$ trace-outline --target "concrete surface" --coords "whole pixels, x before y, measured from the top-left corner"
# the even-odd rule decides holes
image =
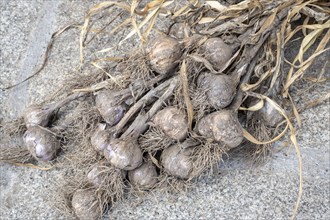
[[[162,194],[157,192],[144,201],[133,206],[127,202],[114,207],[110,215],[114,219],[287,219],[291,216],[298,190],[298,164],[294,149],[293,147],[277,154],[263,167],[253,167],[243,160],[239,154],[234,154],[221,165],[218,173],[213,176],[201,178],[191,191],[175,196]],[[0,4],[1,18],[0,35],[0,55],[1,61],[0,84],[1,89],[26,77],[40,65],[41,59],[52,33],[67,24],[74,22],[81,22],[89,7],[98,1],[82,1],[2,0]],[[304,191],[297,218],[302,220],[323,219],[330,219],[330,185],[329,172],[330,166],[329,101],[306,111],[302,115],[303,128],[300,130],[298,139],[303,160]],[[48,189],[61,172],[57,170],[42,171],[0,163],[0,220],[19,219],[66,219],[61,214],[52,208],[49,204],[50,195]],[[0,91],[0,119],[16,118],[27,105],[44,100],[50,94],[60,88],[62,83],[73,75],[79,63],[79,30],[75,29],[64,33],[56,42],[50,56],[49,63],[39,76],[9,91]],[[304,101],[311,100],[329,92],[330,84],[326,82],[305,92],[296,99],[298,105],[302,105]],[[317,64],[310,68],[307,74],[317,75],[324,61],[329,57],[329,53],[318,58]],[[101,48],[111,44],[111,40],[119,39],[98,39]],[[295,94],[300,92],[306,85],[294,88]],[[128,48],[136,43],[136,39],[126,46]],[[325,74],[329,77],[330,72],[328,67]]]

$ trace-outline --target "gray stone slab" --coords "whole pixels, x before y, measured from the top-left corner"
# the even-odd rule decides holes
[[[239,155],[233,155],[219,168],[219,172],[213,176],[201,178],[193,189],[188,192],[175,196],[167,195],[157,192],[134,206],[128,202],[116,205],[110,215],[114,219],[287,219],[292,213],[298,190],[298,164],[294,149],[292,146],[288,151],[284,151],[277,154],[264,167],[252,167]],[[21,80],[37,69],[52,33],[67,24],[74,22],[81,22],[89,7],[99,1],[39,1],[35,0],[25,1],[21,0],[11,1],[0,2],[1,19],[0,32],[0,56],[1,60],[0,87],[5,87]],[[297,219],[330,219],[330,187],[329,172],[330,166],[329,101],[302,113],[303,128],[300,130],[298,139],[303,160],[304,192]],[[61,173],[57,170],[41,171],[24,167],[18,167],[0,163],[0,213],[1,219],[67,219],[48,204],[51,197],[48,190]],[[48,95],[61,88],[63,82],[73,76],[79,64],[79,29],[73,29],[61,35],[54,45],[48,64],[39,76],[10,91],[0,91],[0,119],[17,117],[27,105],[45,100]],[[328,82],[312,88],[297,98],[297,104],[316,98],[329,92],[330,86]],[[317,64],[312,66],[306,74],[317,75],[330,54],[326,54],[318,59]],[[110,45],[113,39],[97,39],[102,47]],[[127,43],[126,49],[137,43],[137,39]],[[293,89],[298,93],[305,87],[301,85]],[[330,71],[328,67],[326,73],[329,78]]]

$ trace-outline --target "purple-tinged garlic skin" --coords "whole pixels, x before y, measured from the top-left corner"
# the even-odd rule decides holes
[[[157,182],[157,173],[155,165],[150,161],[146,162],[144,162],[141,166],[133,170],[129,171],[128,172],[128,177],[131,184],[138,187],[145,188],[152,188]]]
[[[181,148],[181,146],[177,144],[164,149],[161,155],[161,163],[167,173],[173,176],[183,179],[188,179],[192,171],[193,167],[192,161],[190,159],[190,155],[193,149],[189,148]]]
[[[127,140],[123,140],[114,138],[110,139],[109,143],[105,149],[104,149],[103,153],[105,157],[109,162],[109,163],[118,168],[125,170],[132,170],[138,167],[142,164],[143,160],[142,152],[139,146],[136,141]]]
[[[81,220],[96,220],[100,218],[102,213],[100,208],[99,203],[96,192],[92,189],[87,189],[85,190],[77,190],[73,195],[71,203],[77,217]]]
[[[103,118],[109,126],[113,126],[117,124],[123,117],[127,109],[127,108],[125,104],[121,104],[115,103],[118,101],[113,98],[111,90],[101,90],[96,94],[95,101],[96,108],[97,108]]]
[[[92,184],[95,187],[97,187],[101,185],[102,181],[102,177],[101,173],[102,171],[102,167],[99,165],[97,164],[93,166],[91,170],[87,173],[87,178],[88,182]]]
[[[39,105],[31,105],[24,110],[23,116],[26,127],[30,127],[39,125],[45,127],[49,124],[50,119],[52,116],[54,112],[53,109],[48,108],[47,106],[45,107],[43,107]]]
[[[25,145],[34,158],[46,162],[50,161],[55,158],[57,152],[60,148],[60,144],[55,135],[46,130],[36,126],[33,127],[29,127],[23,136]]]
[[[95,131],[94,132],[91,137],[91,144],[94,149],[98,152],[103,152],[103,151],[106,147],[108,145],[109,137],[109,133],[105,130],[106,128],[106,124],[102,123],[99,123]]]

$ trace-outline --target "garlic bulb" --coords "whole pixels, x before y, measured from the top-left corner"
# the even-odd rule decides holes
[[[216,141],[224,144],[231,148],[237,147],[243,140],[243,130],[240,124],[236,115],[232,111],[226,110],[222,110],[210,114],[201,119],[198,123],[197,128],[198,132],[203,136],[207,138],[212,138]]]
[[[176,177],[184,179],[188,179],[191,172],[192,172],[193,166],[192,162],[189,157],[192,152],[192,148],[181,148],[180,145],[173,145],[169,147],[165,149],[164,149],[161,155],[161,163],[167,173]]]
[[[205,73],[201,74],[198,80],[199,87],[205,91],[210,105],[215,108],[218,109],[222,109],[226,107],[231,103],[234,98],[236,94],[236,87],[234,81],[230,76],[226,75],[216,75]]]
[[[29,151],[37,160],[46,161],[50,161],[55,157],[57,152],[60,148],[60,144],[55,135],[46,130],[36,126],[32,127],[29,127],[23,136],[25,145]]]
[[[166,74],[173,70],[175,66],[179,63],[179,60],[182,54],[182,49],[179,42],[174,38],[166,36],[159,36],[150,41],[150,42],[147,48],[147,52],[151,67],[154,71],[160,74]]]
[[[113,98],[111,90],[100,90],[96,95],[95,99],[95,103],[96,107],[105,121],[111,126],[115,125],[121,120],[125,113],[126,109],[126,105],[124,104],[118,104],[116,99]]]
[[[96,129],[92,135],[91,138],[91,144],[95,150],[99,152],[103,152],[103,151],[106,147],[108,143],[109,135],[107,131],[105,130],[106,126],[106,124],[99,123]]]
[[[35,126],[39,125],[44,127],[47,126],[50,120],[50,119],[54,112],[54,108],[50,108],[46,106],[44,107],[43,107],[39,105],[31,105],[25,109],[23,115],[24,121],[27,127]]]
[[[106,147],[103,152],[105,157],[109,162],[109,163],[118,168],[126,170],[132,170],[136,168],[142,164],[142,152],[139,146],[135,141],[127,140],[122,140],[114,138],[109,141],[109,143]]]
[[[85,190],[77,190],[73,195],[71,203],[77,217],[81,220],[95,220],[99,219],[102,213],[96,193],[93,189],[87,189]]]
[[[185,112],[175,107],[166,107],[160,111],[154,116],[153,121],[155,125],[162,129],[165,134],[172,139],[181,141],[185,139],[188,133],[188,121],[187,116]]]
[[[209,38],[202,46],[202,51],[205,55],[205,58],[212,64],[214,69],[217,70],[221,70],[224,66],[230,59],[233,53],[232,49],[220,38]]]
[[[157,173],[155,165],[150,161],[146,161],[148,162],[145,162],[139,167],[133,170],[129,171],[128,172],[128,176],[129,180],[131,183],[133,185],[144,188],[150,188],[154,186],[157,182]]]

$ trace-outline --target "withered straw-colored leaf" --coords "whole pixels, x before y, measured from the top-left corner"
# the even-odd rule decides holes
[[[259,100],[256,104],[252,106],[247,108],[241,107],[240,106],[239,110],[256,111],[257,111],[261,109],[264,105],[264,100],[260,99],[262,100]]]
[[[329,49],[324,49],[329,41],[330,39],[330,29],[329,29],[322,39],[318,46],[311,57],[302,63],[300,68],[294,73],[294,66],[291,67],[288,74],[286,82],[283,89],[283,96],[286,97],[288,96],[288,91],[290,86],[300,77],[302,77],[305,71],[312,63],[316,56],[317,56]],[[295,60],[297,60],[299,55],[300,54],[298,54]]]
[[[134,12],[139,15],[144,16],[148,13],[150,9],[152,9],[156,7],[160,4],[161,4],[162,0],[154,0],[152,1],[147,4],[146,5],[143,9],[139,10],[141,9],[136,8]]]
[[[302,125],[301,118],[294,102],[291,96],[289,94],[289,99],[290,99],[294,115],[297,121],[298,125],[298,127],[302,127],[300,126]]]
[[[276,59],[276,63],[274,68],[273,69],[273,74],[270,86],[268,91],[272,91],[271,90],[276,82],[280,73],[281,67],[283,61],[284,53],[283,43],[284,39],[285,27],[286,26],[282,25],[280,31],[277,35],[277,42]]]
[[[217,11],[221,12],[225,11],[228,7],[224,5],[223,6],[220,2],[216,1],[206,1],[205,3],[212,7],[212,8],[217,10]]]
[[[187,55],[190,57],[195,61],[198,62],[203,63],[205,67],[213,73],[215,73],[218,71],[214,70],[214,69],[211,63],[206,59],[198,55],[194,54]]]
[[[210,23],[216,20],[216,18],[214,17],[202,17],[198,22],[198,24],[205,24]]]
[[[255,35],[259,35],[263,33],[270,27],[271,27],[274,22],[274,21],[276,17],[277,11],[277,7],[272,14],[266,19],[259,30]]]
[[[174,19],[181,16],[185,15],[192,11],[192,9],[191,9],[189,4],[186,5],[182,7],[178,10],[173,13],[172,19]],[[196,7],[199,3],[199,0],[189,0],[189,2],[192,6]]]
[[[294,128],[289,118],[285,112],[278,104],[268,97],[264,95],[255,93],[249,93],[250,96],[253,96],[260,99],[263,99],[273,106],[285,119],[287,124],[286,128],[289,127],[290,131],[290,139],[293,144],[295,148],[299,163],[299,190],[297,199],[291,219],[295,219],[293,218],[295,217],[301,200],[303,188],[302,169],[302,160],[301,155],[298,144],[296,138],[296,133]],[[244,135],[248,140],[252,139],[254,142],[256,139],[246,131],[244,131]],[[257,141],[256,144],[261,144],[270,143],[272,142],[263,142]],[[283,131],[280,135],[273,139],[273,140],[277,138],[281,135],[283,136],[285,134],[282,135]]]
[[[322,29],[317,29],[313,31],[306,36],[304,38],[300,46],[299,52],[298,55],[298,59],[299,63],[303,63],[303,56],[304,54],[314,43],[318,37],[323,31],[323,27]]]
[[[160,13],[160,10],[158,10],[155,15],[155,16],[152,17],[143,35],[143,38],[146,39],[147,39],[155,23],[156,19],[157,18],[159,13]]]
[[[128,4],[114,1],[105,1],[107,2],[102,2],[98,4],[97,4],[91,8],[85,18],[84,24],[83,25],[81,29],[79,45],[80,45],[80,65],[82,65],[84,58],[83,51],[84,47],[84,43],[86,39],[88,25],[92,16],[110,7],[115,5],[118,7],[123,9],[127,11],[130,11],[130,8]]]
[[[116,84],[120,86],[120,85],[117,81],[110,73],[106,71],[100,66],[95,62],[92,62],[91,64],[102,71],[103,72],[108,76],[110,76],[108,77],[116,83]]]
[[[16,166],[28,167],[31,168],[40,170],[45,171],[52,169],[54,167],[49,166],[51,167],[42,167],[29,163],[19,163],[11,161],[0,161],[0,162],[4,162],[12,164]]]
[[[143,38],[139,28],[138,27],[136,21],[135,14],[135,10],[138,4],[138,1],[137,0],[133,0],[131,6],[130,15],[131,13],[131,21],[133,28],[138,35],[140,39],[140,40],[144,42],[146,40],[144,39]]]
[[[121,28],[122,28],[130,23],[130,18],[128,18],[116,27],[113,29],[112,30],[110,33],[111,34],[115,33],[117,31]]]
[[[148,154],[150,158],[154,165],[155,164],[158,168],[162,168],[161,167],[157,159],[149,152],[148,153]]]
[[[160,4],[147,15],[144,20],[125,37],[119,44],[121,44],[125,41],[130,38],[136,33],[137,33],[137,30],[139,30],[145,25],[155,16],[156,16],[157,12],[163,7],[168,7],[171,3],[172,5],[173,1],[165,2],[165,0],[162,0]]]
[[[189,91],[188,78],[187,74],[186,61],[184,60],[181,65],[180,74],[180,79],[182,86],[183,90],[183,94],[187,111],[188,119],[188,127],[191,131],[192,127],[193,118],[194,114],[192,104],[189,95]]]

